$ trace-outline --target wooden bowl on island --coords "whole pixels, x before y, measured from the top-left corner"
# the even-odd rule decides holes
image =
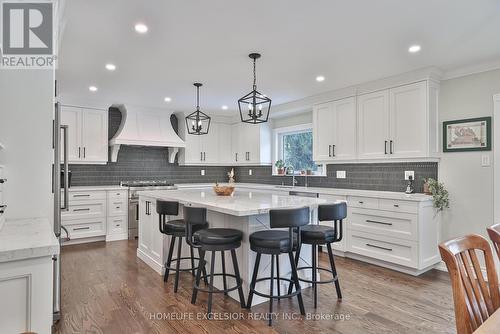
[[[231,196],[235,189],[235,187],[233,186],[219,186],[217,183],[213,188],[216,195],[221,196]]]

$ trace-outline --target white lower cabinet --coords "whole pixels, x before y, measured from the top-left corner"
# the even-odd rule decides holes
[[[165,239],[164,235],[159,230],[159,216],[156,212],[156,200],[141,196],[139,202],[139,215],[138,238],[138,243],[137,256],[159,273],[162,273],[163,269],[163,265],[165,262],[163,250]]]
[[[62,211],[62,225],[68,230],[70,238],[69,243],[76,242],[85,242],[87,238],[105,238],[106,241],[123,240],[128,238],[128,190],[123,189],[115,190],[77,190],[75,191],[70,189],[69,194],[69,206],[68,211]]]

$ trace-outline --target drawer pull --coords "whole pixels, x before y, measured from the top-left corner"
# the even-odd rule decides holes
[[[399,204],[394,204],[394,207],[399,208]]]
[[[117,209],[118,209],[122,208],[119,206],[114,207]]]
[[[116,227],[120,227],[120,224],[115,224]]]
[[[73,209],[74,212],[81,211],[90,211],[90,208],[84,208],[80,209]]]
[[[90,197],[90,194],[76,194],[74,195],[72,196],[74,197]]]
[[[364,204],[364,202],[362,201],[358,201],[359,204]]]
[[[8,180],[6,179],[0,178],[0,184],[2,184]]]
[[[366,220],[367,221],[365,222],[378,224],[391,226],[394,224],[390,223],[377,221],[371,220]]]
[[[392,249],[390,248],[383,247],[375,245],[369,244],[367,242],[366,246],[367,246],[380,249],[390,251],[392,251]]]
[[[73,231],[84,230],[88,230],[91,228],[87,226],[88,227],[85,227],[73,228]]]

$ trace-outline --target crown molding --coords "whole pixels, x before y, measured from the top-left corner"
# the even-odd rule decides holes
[[[486,72],[494,70],[500,69],[500,59],[495,59],[495,60],[468,65],[455,68],[445,71],[443,76],[441,80],[448,80],[465,76],[475,74]]]

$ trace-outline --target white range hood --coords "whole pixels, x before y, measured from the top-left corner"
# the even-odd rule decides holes
[[[169,162],[173,163],[179,148],[185,147],[185,143],[175,132],[171,124],[170,118],[173,113],[163,110],[148,109],[139,107],[119,105],[115,105],[122,112],[122,120],[119,128],[113,138],[108,142],[111,149],[111,161],[116,162],[121,145],[162,147],[168,147],[168,158]]]

